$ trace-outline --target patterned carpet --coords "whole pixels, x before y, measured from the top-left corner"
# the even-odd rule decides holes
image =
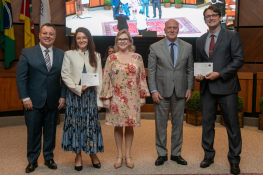
[[[179,17],[177,18],[172,18],[179,22],[179,34],[187,34],[202,33],[185,17]],[[153,31],[157,31],[157,34],[160,35],[164,35],[164,32],[165,22],[170,19],[169,18],[166,18],[162,19],[150,19],[146,21],[148,28],[146,29]],[[116,36],[118,32],[117,25],[117,21],[114,21],[110,22],[102,22],[102,26],[103,36]],[[136,20],[129,20],[128,23],[129,28],[129,32],[131,35],[132,36],[138,35],[137,24]]]

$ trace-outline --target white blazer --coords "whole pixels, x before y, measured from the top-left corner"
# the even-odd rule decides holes
[[[103,104],[99,97],[100,92],[102,88],[102,72],[101,59],[100,54],[96,53],[97,63],[97,69],[95,72],[95,68],[90,66],[89,61],[89,53],[87,50],[85,53],[80,50],[68,50],[70,51],[66,51],[64,56],[61,73],[62,78],[67,87],[73,92],[79,96],[81,96],[81,90],[82,88],[80,84],[79,86],[79,83],[81,79],[83,68],[85,62],[85,65],[87,73],[98,73],[99,77],[99,86],[96,86],[97,100],[97,104],[99,107],[103,107]]]

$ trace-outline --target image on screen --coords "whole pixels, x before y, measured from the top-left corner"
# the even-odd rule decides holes
[[[156,31],[158,35],[165,35],[164,32],[165,22],[169,19],[176,19],[179,23],[179,37],[198,37],[207,32],[208,28],[204,21],[203,14],[204,9],[211,5],[218,7],[220,9],[222,16],[221,27],[233,30],[234,26],[233,22],[235,17],[236,0],[171,0],[170,6],[162,0],[66,0],[66,35],[69,36],[74,34],[75,30],[79,27],[83,27],[88,28],[93,36],[116,36],[119,30],[127,27],[131,36],[135,36],[146,30],[149,31]],[[175,4],[179,1],[183,4]],[[175,7],[179,5],[179,8]]]

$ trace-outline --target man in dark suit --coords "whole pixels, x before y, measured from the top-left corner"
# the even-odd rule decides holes
[[[200,82],[201,105],[202,111],[202,146],[205,153],[204,158],[199,167],[205,168],[210,166],[214,161],[215,151],[213,147],[215,133],[214,129],[217,109],[217,105],[219,105],[224,118],[229,140],[229,145],[228,160],[231,167],[230,171],[234,174],[239,174],[240,170],[239,166],[241,149],[242,146],[238,115],[238,92],[241,90],[237,74],[238,69],[242,67],[244,63],[244,54],[240,34],[233,31],[226,30],[220,27],[220,22],[222,19],[221,14],[219,9],[213,6],[209,6],[203,13],[205,22],[209,28],[209,31],[197,39],[197,49],[196,62],[209,62],[213,63],[213,72],[209,73],[204,76],[200,74],[196,76],[196,80]]]
[[[169,109],[171,106],[171,121],[172,125],[171,142],[171,160],[175,161],[179,164],[183,165],[187,165],[187,163],[181,156],[181,150],[183,139],[183,122],[185,102],[189,100],[191,97],[194,86],[194,62],[192,52],[192,45],[178,38],[177,36],[179,32],[179,24],[175,19],[170,19],[165,24],[165,30],[166,37],[150,46],[150,53],[148,59],[148,80],[149,88],[152,94],[152,98],[154,102],[156,133],[156,146],[158,157],[155,163],[156,166],[163,165],[168,159],[167,155],[168,151],[166,147],[167,141],[167,123],[169,116]]]
[[[55,147],[56,124],[59,110],[65,105],[65,95],[66,87],[61,79],[61,70],[64,54],[65,52],[52,46],[56,37],[56,31],[54,25],[47,23],[41,27],[39,35],[40,42],[38,45],[28,48],[23,49],[17,66],[16,80],[19,98],[22,99],[25,110],[25,118],[27,129],[27,158],[29,163],[26,169],[26,173],[33,172],[38,165],[37,160],[41,151],[41,147],[42,127],[43,129],[43,153],[46,165],[51,169],[57,169],[57,166],[53,159],[53,151]]]

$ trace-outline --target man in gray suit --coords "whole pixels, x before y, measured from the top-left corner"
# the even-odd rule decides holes
[[[66,87],[61,79],[61,70],[64,54],[65,52],[52,46],[56,37],[56,31],[54,25],[48,23],[43,25],[40,30],[39,37],[40,41],[39,45],[23,49],[17,66],[16,80],[19,98],[22,99],[25,110],[25,118],[27,129],[27,158],[29,163],[26,169],[26,173],[33,172],[38,165],[37,160],[41,151],[41,147],[42,127],[43,129],[43,153],[46,165],[51,169],[57,169],[57,166],[53,159],[53,151],[55,148],[55,144],[56,124],[59,110],[65,105],[65,95]]]
[[[238,92],[241,90],[237,74],[238,69],[242,67],[244,63],[244,55],[241,38],[238,32],[226,30],[220,27],[220,22],[222,19],[220,10],[217,7],[211,6],[203,12],[205,22],[209,28],[209,31],[197,39],[197,49],[196,62],[209,62],[213,63],[213,71],[204,76],[200,74],[196,76],[196,80],[200,82],[201,105],[202,115],[202,146],[205,152],[204,159],[199,166],[203,168],[209,167],[214,161],[215,151],[213,147],[215,133],[214,129],[217,109],[218,104],[219,105],[224,118],[225,123],[228,135],[229,143],[228,161],[229,161],[231,167],[230,172],[233,174],[239,174],[240,170],[239,166],[241,149],[242,146],[238,115]]]
[[[165,24],[165,30],[166,37],[158,42],[155,43],[150,46],[150,52],[148,60],[148,81],[154,103],[156,130],[156,146],[158,157],[155,163],[156,166],[164,164],[164,161],[167,161],[167,150],[166,146],[167,140],[167,123],[169,116],[169,109],[171,105],[172,138],[171,139],[171,160],[176,161],[178,164],[187,165],[187,163],[181,156],[181,151],[183,132],[182,128],[183,124],[184,109],[185,101],[188,101],[191,97],[194,86],[193,60],[192,51],[192,46],[189,44],[177,38],[179,31],[179,24],[175,19],[170,19]]]

